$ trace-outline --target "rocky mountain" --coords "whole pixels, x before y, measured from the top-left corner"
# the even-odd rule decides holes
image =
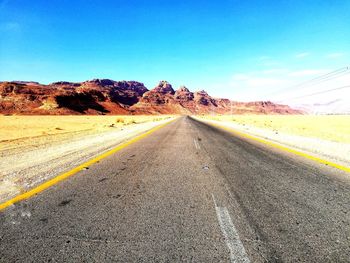
[[[247,103],[239,102],[232,102],[227,99],[220,99],[211,97],[208,93],[204,91],[192,92],[183,86],[175,91],[171,85],[165,81],[161,81],[153,90],[148,90],[143,83],[132,81],[115,81],[107,79],[93,79],[93,80],[77,83],[61,81],[45,85],[34,82],[17,81],[11,82],[0,82],[0,113],[5,114],[42,115],[47,114],[51,115],[84,114],[206,114],[213,113],[226,114],[230,113],[241,114],[249,113],[262,114],[299,114],[303,111],[293,109],[285,105],[281,105],[270,102],[251,102]]]

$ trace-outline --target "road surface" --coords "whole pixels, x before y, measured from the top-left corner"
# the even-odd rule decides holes
[[[0,262],[304,262],[350,262],[350,186],[349,175],[304,159],[231,134],[187,117],[181,117],[143,139],[106,158],[35,196],[0,212]]]

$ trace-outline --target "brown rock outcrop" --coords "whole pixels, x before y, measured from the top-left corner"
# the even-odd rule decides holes
[[[93,79],[93,80],[77,83],[62,81],[44,85],[34,82],[26,82],[22,81],[10,82],[0,82],[0,114],[25,114],[29,115],[40,114],[60,115],[61,114],[206,114],[210,113],[223,114],[227,114],[231,113],[238,114],[252,113],[253,114],[299,114],[303,112],[295,110],[285,105],[281,105],[270,102],[233,102],[227,99],[218,99],[212,97],[205,91],[192,92],[183,85],[175,92],[171,85],[165,81],[160,81],[158,85],[152,90],[148,90],[142,83],[134,81],[115,81],[107,79]]]

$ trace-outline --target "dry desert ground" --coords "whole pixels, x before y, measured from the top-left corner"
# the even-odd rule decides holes
[[[276,132],[281,132],[293,135],[297,135],[316,138],[331,141],[343,143],[350,143],[350,115],[235,115],[231,116],[227,115],[222,115],[220,116],[204,116],[207,119],[232,122],[242,126],[246,125],[273,131]]]
[[[119,144],[170,120],[171,116],[0,116],[0,200],[4,200],[14,195],[27,190],[43,181],[60,173],[73,168],[97,155],[107,151]]]
[[[66,134],[70,136],[75,133],[83,133],[81,132],[92,133],[101,132],[111,130],[111,128],[121,128],[130,125],[137,124],[169,118],[169,116],[96,116],[80,115],[78,116],[0,116],[0,127],[1,131],[0,138],[1,143],[17,140],[32,139],[35,137],[40,137]]]

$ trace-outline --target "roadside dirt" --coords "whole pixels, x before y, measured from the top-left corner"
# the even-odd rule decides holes
[[[169,121],[169,117],[141,123],[132,123],[128,125],[110,125],[101,129],[94,129],[72,130],[68,132],[61,132],[54,134],[41,135],[30,137],[18,138],[10,140],[1,140],[0,145],[0,201],[6,200],[17,194],[26,191],[38,184],[63,172],[67,171],[92,158],[110,149],[123,142],[149,130],[156,126]]]

